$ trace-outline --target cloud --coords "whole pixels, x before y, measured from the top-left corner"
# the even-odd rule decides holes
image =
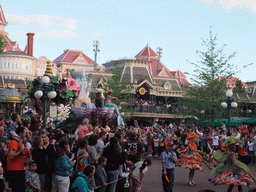
[[[210,3],[219,4],[222,8],[226,9],[239,8],[245,8],[250,11],[255,12],[256,12],[256,1],[254,0],[196,0],[203,3]]]
[[[74,36],[76,35],[75,30],[77,29],[77,25],[78,21],[74,19],[70,18],[65,18],[61,16],[47,15],[34,15],[30,16],[15,14],[5,14],[8,23],[11,25],[28,26],[33,27],[37,29],[37,31],[34,31],[38,37],[43,37],[41,38],[48,37],[67,37]]]

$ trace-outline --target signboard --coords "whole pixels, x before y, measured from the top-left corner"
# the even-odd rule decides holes
[[[57,105],[54,104],[56,103],[52,103],[51,105],[50,103],[50,113],[49,114],[51,118],[56,118],[57,116]]]

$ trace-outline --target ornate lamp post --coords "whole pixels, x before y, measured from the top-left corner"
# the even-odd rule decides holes
[[[42,97],[43,105],[43,129],[46,129],[46,112],[47,106],[46,107],[47,96],[50,99],[56,98],[57,94],[54,89],[54,88],[49,85],[50,81],[50,78],[47,76],[43,76],[42,79],[42,83],[44,83],[40,86],[39,90],[37,90],[34,94],[34,96],[38,99]]]
[[[224,108],[228,108],[228,132],[230,132],[230,111],[231,107],[236,108],[238,104],[236,103],[234,98],[232,98],[233,94],[232,90],[230,89],[226,91],[226,97],[227,97],[221,104],[222,107]]]

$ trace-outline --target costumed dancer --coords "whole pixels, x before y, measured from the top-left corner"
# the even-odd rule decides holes
[[[117,97],[113,97],[112,94],[113,92],[111,91],[109,92],[108,93],[105,98],[106,106],[106,108],[115,108],[116,113],[117,113],[118,126],[119,128],[122,124],[124,127],[124,122],[122,118],[118,108],[117,105],[111,102],[112,99],[117,100],[119,99]]]
[[[187,137],[188,145],[188,152],[187,150],[186,154],[181,154],[180,157],[177,162],[181,162],[182,163],[182,167],[191,169],[190,170],[189,175],[189,180],[188,184],[191,186],[196,185],[196,184],[194,181],[194,176],[195,170],[205,171],[204,170],[201,156],[198,154],[197,150],[197,146],[195,142],[198,136],[195,132],[191,132]]]
[[[105,100],[104,94],[103,96],[104,90],[103,91],[102,86],[103,85],[99,84],[95,91],[96,95],[95,103],[96,107],[98,107],[102,108],[104,105],[104,98]]]
[[[249,172],[250,170],[245,164],[237,160],[236,153],[235,155],[236,145],[237,143],[241,143],[240,139],[234,136],[231,136],[227,139],[226,139],[222,145],[227,147],[227,151],[225,152],[221,152],[220,150],[216,151],[213,155],[213,158],[219,163],[217,167],[213,168],[211,172],[211,175],[215,175],[213,177],[208,180],[214,185],[220,185],[224,184],[229,186],[227,191],[230,192],[233,190],[234,186],[237,186],[239,192],[242,192],[242,187],[243,185],[247,185],[250,189],[252,187],[252,183],[255,181],[255,177],[254,179]]]

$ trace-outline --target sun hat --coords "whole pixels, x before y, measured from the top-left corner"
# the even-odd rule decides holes
[[[190,139],[199,137],[195,132],[191,132],[187,137],[186,139]]]

